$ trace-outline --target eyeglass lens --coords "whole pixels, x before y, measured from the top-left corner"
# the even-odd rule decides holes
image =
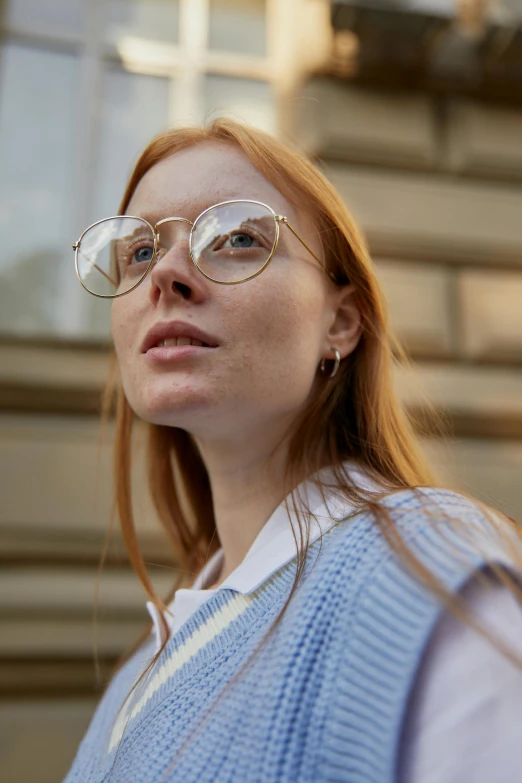
[[[191,250],[193,260],[202,273],[212,280],[224,283],[240,282],[256,275],[268,261],[274,249],[277,229],[273,213],[264,205],[246,201],[240,201],[211,207],[196,222],[191,234]],[[148,224],[139,218],[123,216],[105,220],[89,228],[82,237],[77,253],[78,274],[83,284],[90,292],[99,296],[112,297],[129,291],[141,281],[149,269],[154,253],[154,234]],[[187,224],[168,222],[158,227],[159,236],[158,251],[166,250],[172,237],[178,234],[170,228],[183,225],[186,233]]]

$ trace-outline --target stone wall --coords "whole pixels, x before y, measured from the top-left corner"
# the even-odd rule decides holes
[[[392,321],[416,365],[416,374],[398,371],[398,386],[403,399],[409,406],[422,406],[421,390],[449,417],[455,437],[452,444],[426,438],[425,448],[448,483],[483,498],[522,520],[522,214],[522,110],[477,104],[465,99],[391,91],[383,93],[327,76],[317,76],[301,87],[297,98],[294,131],[304,150],[320,159],[323,170],[337,188],[367,235],[376,271],[387,298]]]

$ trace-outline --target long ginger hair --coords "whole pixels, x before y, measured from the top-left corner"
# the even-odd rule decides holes
[[[370,510],[386,539],[413,572],[459,616],[481,631],[455,595],[451,596],[428,569],[410,551],[378,497],[408,488],[443,487],[421,452],[412,422],[399,402],[393,387],[394,362],[409,360],[390,326],[385,302],[365,241],[341,198],[318,168],[294,149],[263,132],[227,118],[217,118],[206,127],[189,127],[166,131],[153,139],[138,159],[121,202],[120,214],[124,214],[139,181],[152,166],[181,150],[206,142],[219,142],[238,146],[255,166],[290,202],[307,213],[321,240],[326,268],[339,284],[353,283],[362,317],[362,334],[355,350],[341,364],[334,379],[321,378],[318,389],[284,435],[288,446],[284,481],[298,521],[298,531],[293,530],[298,552],[295,580],[286,602],[266,638],[280,623],[298,585],[306,560],[309,526],[292,492],[304,478],[312,477],[322,493],[333,487],[319,476],[322,468],[330,466],[334,486],[358,509]],[[178,428],[148,424],[148,475],[150,491],[158,516],[171,543],[177,571],[173,586],[164,599],[157,595],[149,577],[134,527],[131,485],[132,431],[136,418],[117,379],[106,392],[106,404],[116,395],[115,474],[116,507],[129,559],[148,596],[158,609],[164,610],[178,588],[189,583],[218,546],[209,479],[204,463],[189,433]],[[493,521],[502,521],[497,533],[500,543],[522,572],[521,532],[514,520],[471,497]],[[354,461],[383,488],[380,495],[358,487],[343,466],[344,461]],[[522,600],[522,590],[503,568],[493,563],[492,571]],[[138,648],[150,631],[151,625],[119,662],[118,667]],[[168,641],[168,637],[142,676],[153,667]],[[513,660],[514,653],[497,641],[499,648]]]

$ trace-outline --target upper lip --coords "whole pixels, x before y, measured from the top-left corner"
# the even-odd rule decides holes
[[[143,353],[156,346],[161,341],[178,337],[185,337],[205,343],[211,347],[215,347],[219,344],[214,337],[193,325],[178,321],[173,321],[169,322],[161,322],[156,324],[149,330],[144,339],[142,346]]]

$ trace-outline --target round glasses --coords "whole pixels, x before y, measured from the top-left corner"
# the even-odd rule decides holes
[[[208,279],[221,284],[236,284],[250,280],[262,272],[274,255],[278,243],[280,222],[285,224],[313,256],[323,265],[321,261],[282,215],[278,215],[266,204],[252,200],[230,200],[212,206],[203,211],[194,222],[182,217],[171,217],[161,220],[153,226],[145,218],[129,216],[117,216],[103,219],[88,227],[73,246],[75,253],[76,272],[82,285],[89,293],[102,298],[114,298],[129,293],[142,282],[154,263],[158,261],[164,252],[160,246],[159,228],[168,223],[185,223],[191,226],[188,238],[189,255],[197,269]]]

